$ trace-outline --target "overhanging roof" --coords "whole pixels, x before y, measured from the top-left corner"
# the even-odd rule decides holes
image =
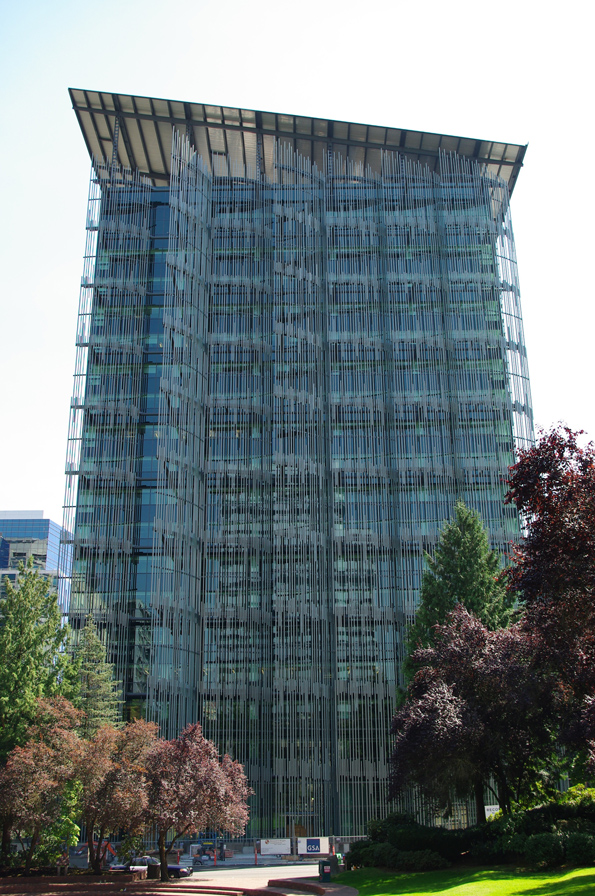
[[[322,169],[324,156],[330,146],[336,152],[379,171],[381,150],[396,151],[435,170],[438,166],[439,152],[453,152],[486,165],[489,171],[505,180],[511,193],[523,163],[526,146],[408,130],[290,115],[77,89],[70,89],[70,96],[90,155],[110,161],[112,157],[114,133],[117,119],[119,131],[117,144],[118,162],[125,167],[136,168],[158,184],[168,183],[173,126],[185,133],[208,164],[213,165],[218,156],[222,164],[227,156],[239,167],[256,169],[258,157],[265,171],[272,165],[274,139],[291,143],[298,152],[311,159]]]

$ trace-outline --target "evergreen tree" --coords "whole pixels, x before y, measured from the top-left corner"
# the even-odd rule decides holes
[[[461,605],[480,620],[490,631],[507,625],[510,620],[512,599],[500,574],[501,570],[500,558],[490,547],[487,533],[477,512],[468,507],[460,500],[456,505],[454,519],[445,524],[433,557],[426,554],[427,567],[422,576],[421,598],[415,621],[409,632],[407,647],[407,655],[404,666],[406,676],[411,677],[419,666],[411,661],[411,655],[419,646],[430,646],[434,643],[433,626],[444,624],[447,616],[457,605]]]
[[[93,737],[102,725],[120,726],[122,717],[121,685],[114,677],[114,666],[106,660],[106,650],[98,634],[94,619],[89,615],[80,636],[77,652],[77,656],[80,666],[80,700],[78,705],[84,713],[80,734],[87,739]]]
[[[26,567],[21,563],[16,583],[5,579],[5,597],[0,600],[0,764],[4,764],[8,755],[15,746],[22,746],[25,742],[28,729],[35,719],[38,699],[61,695],[71,699],[75,698],[78,690],[77,669],[68,653],[69,629],[64,625],[56,593],[51,586],[50,579],[37,571],[30,562]]]
[[[34,568],[31,559],[26,567],[21,563],[16,583],[5,579],[5,595],[0,601],[0,767],[4,766],[8,756],[14,748],[26,744],[28,730],[35,720],[40,698],[49,698],[61,695],[73,700],[78,692],[78,670],[68,653],[69,629],[64,625],[56,593],[51,586],[50,579]],[[10,816],[0,809],[2,832],[2,854],[5,859],[10,851]]]

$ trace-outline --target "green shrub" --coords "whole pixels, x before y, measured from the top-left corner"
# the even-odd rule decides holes
[[[551,867],[561,864],[564,859],[564,848],[562,839],[559,835],[552,833],[532,834],[527,838],[524,851],[524,859],[535,869]]]
[[[559,830],[567,834],[576,833],[586,834],[591,836],[595,836],[595,822],[581,817],[575,817],[577,818],[563,819],[557,825]]]
[[[502,836],[497,842],[497,846],[499,851],[506,859],[514,857],[519,857],[524,855],[528,838],[524,833],[518,832],[514,832]]]
[[[346,868],[350,870],[354,867],[374,867],[402,871],[422,871],[439,870],[448,867],[450,863],[442,856],[436,852],[428,849],[401,851],[387,843],[378,843],[368,840],[354,842],[345,857]]]
[[[527,810],[523,809],[517,811],[510,815],[501,815],[488,821],[479,827],[487,839],[496,840],[509,838],[514,835],[530,836],[536,834],[552,832],[559,814],[554,803],[547,804]]]
[[[565,843],[567,861],[574,865],[591,865],[595,864],[595,837],[585,833],[573,832],[567,835]]]
[[[583,785],[576,785],[564,793],[559,795],[557,803],[567,811],[565,817],[580,817],[595,823],[595,789],[586,787]]]
[[[457,860],[465,847],[462,832],[449,830],[445,828],[424,826],[415,824],[389,828],[388,834],[388,842],[401,851],[431,851],[440,855],[448,861]]]
[[[378,843],[373,847],[374,855],[374,866],[381,868],[389,868],[393,869],[397,867],[398,863],[399,851],[388,843]]]
[[[516,861],[524,855],[525,846],[527,838],[524,834],[512,831],[496,838],[478,837],[473,843],[469,851],[471,857],[481,864],[502,864]]]
[[[521,809],[510,815],[500,815],[468,831],[467,838],[469,853],[474,860],[483,864],[517,861],[522,858],[538,867],[543,864],[538,855],[539,846],[534,844],[555,842],[551,856],[546,845],[543,861],[556,865],[560,860],[560,846],[566,844],[571,833],[595,837],[595,791],[580,786],[558,795],[556,799],[531,809]],[[580,864],[590,864],[590,860],[580,858]],[[578,839],[576,849],[580,851],[579,844],[588,842]],[[569,861],[579,863],[579,859],[569,857]],[[533,839],[544,835],[546,840]]]
[[[543,811],[532,810],[519,810],[511,815],[500,815],[473,829],[469,835],[470,844],[469,851],[473,859],[484,864],[493,863],[497,864],[516,861],[524,856],[527,839],[532,836],[543,834],[552,834],[556,830],[555,814],[549,807],[543,807]]]
[[[376,819],[372,820],[368,823],[368,838],[376,842],[390,842],[389,832],[394,828],[401,828],[408,825],[413,825],[417,826],[417,823],[412,815],[405,813],[391,813],[385,818],[380,820]]]
[[[495,864],[524,860],[536,867],[561,864],[565,845],[568,861],[577,864],[595,864],[592,845],[595,840],[595,790],[579,785],[543,804],[529,809],[519,809],[511,815],[501,815],[473,828],[457,830],[420,825],[407,813],[394,813],[385,819],[371,821],[368,827],[370,839],[353,845],[352,863],[364,867],[392,867],[402,870],[409,870],[410,855],[434,855],[448,862],[456,861],[465,853],[480,863]],[[370,850],[370,846],[376,846],[377,850]]]
[[[375,867],[375,848],[377,844],[370,840],[360,840],[351,844],[350,848],[344,857],[345,865],[347,870],[351,870],[353,866],[360,867]]]
[[[450,863],[439,854],[431,850],[425,850],[397,852],[397,864],[393,866],[395,870],[411,872],[440,870],[449,867]]]
[[[557,821],[564,815],[564,811],[560,811],[560,807],[554,802],[550,802],[545,804],[523,811],[516,827],[519,832],[524,834],[529,837],[533,835],[553,832],[556,826]],[[511,817],[515,818],[517,813]]]

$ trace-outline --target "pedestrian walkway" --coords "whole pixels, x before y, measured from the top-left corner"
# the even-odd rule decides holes
[[[244,864],[226,868],[223,863],[213,866],[209,866],[196,869],[191,878],[185,880],[184,883],[200,886],[207,884],[236,888],[255,888],[266,886],[271,879],[285,878],[300,879],[310,878],[314,883],[318,878],[318,865],[313,863],[297,862],[289,862],[254,865],[254,859],[252,856],[252,865]],[[262,858],[258,856],[258,863]]]
[[[265,867],[203,868],[188,879],[163,883],[156,881],[133,881],[130,875],[113,874],[100,880],[84,875],[70,875],[66,877],[24,878],[0,878],[0,896],[100,896],[117,896],[125,892],[130,896],[198,896],[202,893],[206,896],[357,896],[357,890],[334,883],[322,883],[318,881],[317,866],[304,863],[289,863],[280,867]]]

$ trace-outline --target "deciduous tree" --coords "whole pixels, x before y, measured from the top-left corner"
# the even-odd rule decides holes
[[[557,601],[572,592],[593,596],[595,592],[595,447],[592,442],[582,448],[578,441],[583,432],[574,432],[566,427],[559,427],[542,434],[536,445],[520,452],[518,462],[510,468],[506,501],[515,505],[524,518],[527,533],[515,553],[515,561],[507,573],[511,588],[518,592],[521,600],[528,604],[538,600]]]
[[[526,522],[526,534],[514,554],[514,562],[507,571],[510,589],[516,591],[524,608],[523,627],[534,637],[535,661],[553,679],[558,704],[560,739],[569,760],[574,750],[579,768],[588,745],[595,735],[595,729],[585,723],[591,717],[590,701],[595,692],[595,447],[592,442],[581,447],[580,438],[583,434],[561,426],[542,434],[535,446],[520,452],[518,461],[510,470],[506,500],[515,504]]]
[[[142,720],[137,720],[120,729],[107,725],[101,726],[91,738],[82,741],[82,748],[77,767],[77,775],[81,788],[82,817],[86,826],[89,851],[89,862],[96,873],[100,873],[107,846],[104,838],[109,832],[120,829],[130,833],[137,833],[143,826],[147,809],[147,789],[148,755],[156,739],[157,726]]]
[[[204,737],[199,724],[189,725],[175,740],[159,740],[151,751],[148,761],[148,808],[147,821],[156,826],[161,864],[161,880],[168,880],[167,856],[176,841],[182,836],[206,829],[224,830],[231,833],[243,833],[248,817],[247,799],[250,793],[242,766],[225,755],[221,762],[215,745]]]
[[[580,446],[579,433],[560,427],[542,435],[536,446],[521,452],[517,463],[510,469],[508,503],[514,503],[526,522],[526,535],[514,553],[512,566],[506,572],[510,596],[517,596],[524,614],[518,623],[505,630],[488,631],[489,619],[485,626],[458,607],[452,613],[448,625],[435,627],[426,647],[412,654],[418,671],[408,689],[406,700],[395,718],[396,749],[392,761],[392,792],[398,794],[407,783],[416,783],[429,796],[444,806],[452,793],[464,794],[472,782],[496,781],[498,802],[505,812],[549,777],[557,777],[561,762],[579,767],[584,756],[592,774],[595,768],[595,446]],[[439,618],[437,614],[418,617],[428,626]]]
[[[38,716],[35,724],[29,728],[26,745],[15,747],[8,756],[6,764],[0,773],[0,803],[10,821],[11,832],[20,840],[25,857],[25,871],[29,873],[33,857],[39,844],[43,831],[54,826],[58,820],[66,802],[70,805],[72,793],[67,786],[73,784],[80,744],[76,731],[80,716],[67,700],[38,701]]]
[[[221,761],[221,765],[225,780],[225,794],[223,802],[219,808],[219,812],[213,816],[212,825],[216,830],[238,834],[243,833],[249,820],[248,800],[253,791],[249,786],[242,764],[225,754]]]
[[[443,809],[448,808],[453,795],[475,797],[478,819],[483,819],[483,791],[494,780],[497,786],[496,797],[503,811],[510,812],[513,804],[529,792],[555,755],[556,711],[550,679],[534,664],[534,647],[530,635],[518,624],[492,632],[459,604],[451,613],[446,624],[436,627],[435,645],[417,650],[413,658],[420,667],[408,689],[405,702],[393,719],[393,733],[397,736],[391,763],[391,793],[394,797],[411,785],[417,785],[428,798]]]

